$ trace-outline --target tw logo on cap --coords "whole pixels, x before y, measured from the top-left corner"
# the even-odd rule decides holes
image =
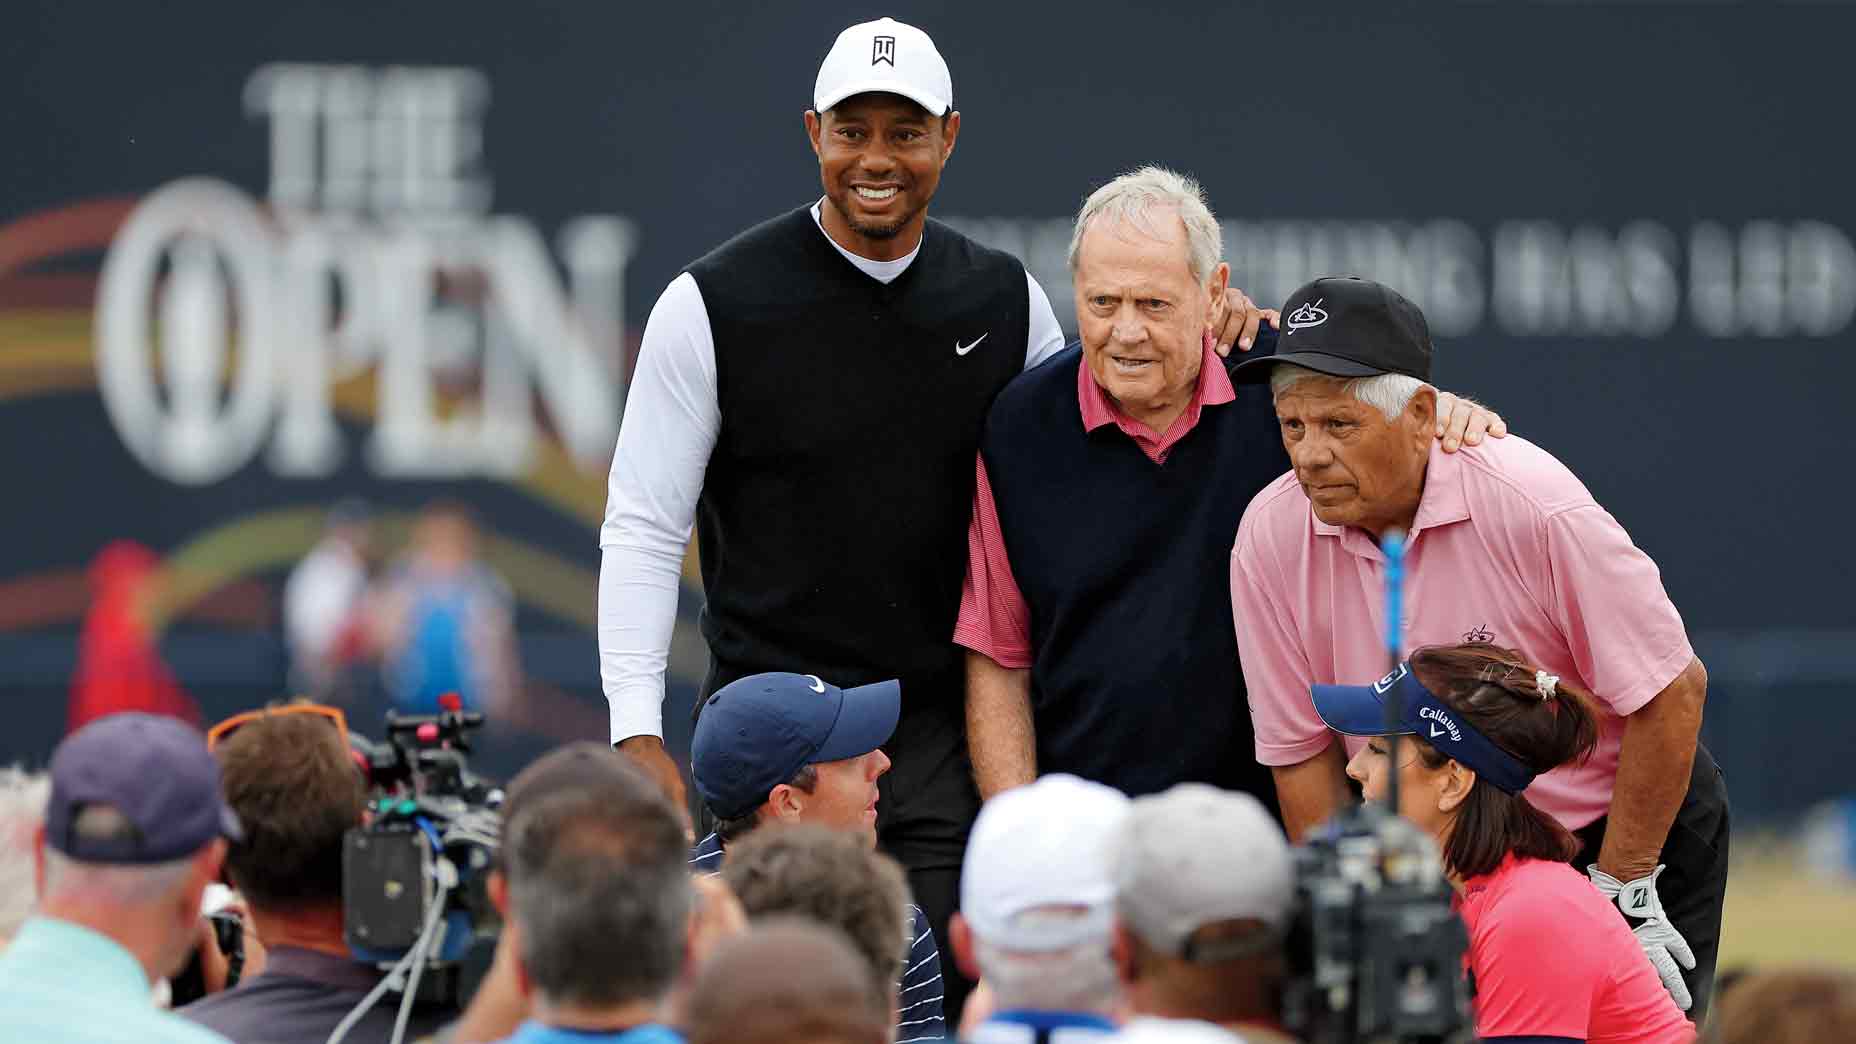
[[[896,37],[891,35],[880,35],[873,38],[872,66],[887,63],[894,69],[895,63]]]
[[[1305,303],[1287,317],[1288,333],[1292,334],[1302,328],[1321,325],[1329,318],[1328,314],[1321,306],[1325,298],[1312,303]]]

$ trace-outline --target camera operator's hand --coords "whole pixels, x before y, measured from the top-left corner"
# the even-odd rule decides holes
[[[640,734],[621,741],[614,748],[633,760],[633,764],[644,770],[664,791],[671,800],[683,824],[686,837],[694,841],[694,828],[689,816],[685,788],[680,769],[665,748],[661,737]]]
[[[1655,887],[1656,880],[1665,868],[1661,864],[1648,876],[1624,883],[1593,865],[1587,868],[1590,880],[1607,898],[1612,900],[1634,925],[1633,932],[1679,1009],[1687,1012],[1694,1002],[1681,974],[1681,969],[1695,969],[1696,959],[1691,948],[1667,917]]]

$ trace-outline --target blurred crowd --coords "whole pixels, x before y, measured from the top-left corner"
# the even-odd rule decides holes
[[[382,688],[394,709],[411,712],[435,711],[440,694],[457,692],[468,708],[498,710],[521,686],[513,623],[514,603],[505,583],[482,562],[477,526],[468,507],[445,500],[428,506],[416,518],[404,551],[376,576],[374,519],[366,503],[345,500],[329,511],[325,534],[290,575],[284,590],[283,621],[292,661],[293,690],[344,705],[365,705]]]
[[[828,754],[886,740],[895,716],[893,693],[832,691],[838,712],[823,727],[780,718],[793,679],[770,675],[723,692],[728,727],[698,751],[696,783],[712,809],[760,792],[717,856],[691,846],[683,815],[649,776],[603,744],[572,743],[541,757],[496,793],[500,838],[484,889],[502,921],[487,968],[474,990],[402,1003],[382,965],[357,957],[343,887],[343,841],[380,807],[337,710],[302,700],[240,715],[203,735],[174,719],[128,712],[96,720],[61,743],[45,775],[6,770],[0,789],[0,1038],[19,1041],[384,1042],[395,1040],[877,1044],[956,1037],[971,1041],[1294,1041],[1281,1005],[1295,963],[1285,944],[1296,905],[1296,867],[1281,828],[1254,797],[1193,783],[1133,800],[1104,785],[1058,774],[998,794],[984,805],[968,846],[949,964],[981,983],[957,1025],[942,1022],[940,963],[898,863],[877,851],[857,782],[888,767],[874,748],[806,766],[797,783],[763,784],[786,769],[776,728],[819,729]],[[1801,968],[1728,975],[1704,1039],[1729,1044],[1810,1044],[1856,1038],[1856,975]]]
[[[496,712],[510,712],[524,688],[514,625],[515,604],[506,582],[484,562],[479,527],[468,505],[441,499],[422,508],[408,525],[383,522],[365,501],[350,499],[335,503],[325,515],[321,536],[290,572],[282,593],[281,624],[289,661],[288,690],[344,707],[357,716],[376,720],[382,710],[435,711],[440,694],[456,692],[468,707]],[[137,710],[200,721],[200,705],[164,659],[158,640],[171,609],[173,577],[154,553],[135,541],[118,539],[99,552],[90,569],[91,601],[85,615],[67,720],[72,730],[110,713]]]

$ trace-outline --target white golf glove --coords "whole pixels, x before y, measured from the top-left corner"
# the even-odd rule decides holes
[[[1639,921],[1633,932],[1665,987],[1681,1010],[1688,1011],[1692,1005],[1692,997],[1681,975],[1681,969],[1695,969],[1696,961],[1691,947],[1668,919],[1655,886],[1656,880],[1666,867],[1659,864],[1651,875],[1623,883],[1591,864],[1588,868],[1588,877],[1597,889],[1616,904],[1632,923]]]

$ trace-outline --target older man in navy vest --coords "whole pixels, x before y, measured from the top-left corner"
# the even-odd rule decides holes
[[[1232,540],[1247,502],[1287,468],[1271,403],[1261,388],[1234,385],[1212,344],[1213,322],[1229,281],[1218,226],[1195,181],[1150,166],[1117,179],[1089,196],[1077,218],[1070,253],[1080,342],[1011,381],[991,408],[979,456],[967,575],[954,641],[967,649],[967,727],[975,778],[983,798],[1046,772],[1073,773],[1139,796],[1193,780],[1253,794],[1274,808],[1272,777],[1255,762],[1226,576]],[[1499,417],[1447,395],[1438,408],[1446,449],[1504,431]],[[1275,333],[1265,330],[1250,355],[1274,352]]]

